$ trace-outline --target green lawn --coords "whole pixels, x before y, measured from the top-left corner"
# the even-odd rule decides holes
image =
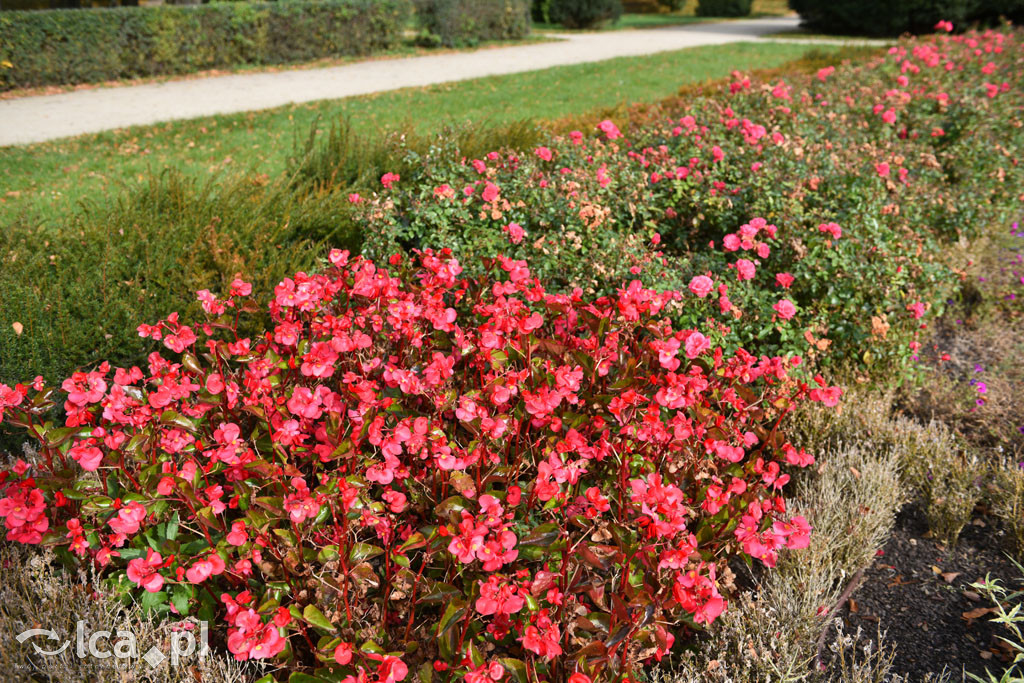
[[[24,147],[4,147],[0,152],[0,226],[20,217],[32,223],[49,223],[67,216],[81,203],[106,203],[124,187],[166,168],[178,168],[196,176],[239,171],[273,176],[282,170],[297,136],[305,136],[318,116],[325,125],[341,117],[349,117],[355,130],[378,136],[380,131],[409,125],[421,133],[437,129],[446,123],[472,121],[510,122],[525,119],[551,119],[628,102],[654,101],[673,94],[683,85],[726,77],[731,71],[778,67],[813,50],[831,52],[838,48],[776,43],[738,43],[544,70],[343,99],[288,106],[264,111],[212,117],[108,132]]]

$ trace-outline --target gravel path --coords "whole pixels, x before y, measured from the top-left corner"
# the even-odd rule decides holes
[[[403,58],[373,60],[326,68],[229,75],[120,87],[106,87],[55,94],[0,100],[0,146],[32,143],[129,126],[269,108],[294,103],[340,98],[397,89],[604,60],[616,57],[644,55],[699,46],[763,39],[765,35],[796,28],[799,21],[795,16],[697,24],[651,29],[568,34],[558,34],[559,41],[480,50]]]

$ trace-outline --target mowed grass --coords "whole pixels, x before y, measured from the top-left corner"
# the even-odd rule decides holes
[[[466,121],[504,123],[522,120],[556,119],[577,113],[629,103],[652,102],[674,94],[682,86],[727,77],[732,70],[773,69],[813,51],[831,52],[839,48],[780,43],[735,43],[530,72],[393,91],[372,95],[295,105],[260,111],[137,127],[28,146],[0,148],[0,228],[15,221],[42,226],[65,220],[82,206],[100,208],[128,188],[170,167],[202,180],[220,174],[250,173],[256,181],[282,173],[297,138],[305,138],[315,121],[324,126],[346,117],[355,133],[378,138],[384,131],[400,129],[426,133]]]

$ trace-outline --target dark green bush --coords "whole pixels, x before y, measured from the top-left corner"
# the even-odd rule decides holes
[[[961,28],[970,21],[993,22],[1002,17],[1019,20],[1024,19],[1024,0],[789,0],[790,7],[799,13],[806,25],[816,30],[835,33],[889,36],[905,32],[918,33],[931,32],[938,21],[946,20]]]
[[[192,6],[126,7],[108,9],[17,11],[0,13],[0,63],[9,62],[10,68],[0,68],[0,90],[56,84],[74,84],[124,78],[166,75],[249,64],[281,64],[334,56],[367,54],[395,46],[400,40],[411,10],[410,0],[325,0],[318,2],[231,3]]]
[[[551,0],[531,0],[531,17],[533,22],[542,23],[550,23],[549,8],[550,8]]]
[[[698,16],[727,17],[737,17],[746,16],[750,14],[752,7],[752,0],[699,0],[697,5],[696,12]]]
[[[449,47],[475,45],[482,41],[491,40],[521,39],[530,33],[530,0],[416,0],[416,8],[419,27],[429,36],[436,36],[439,43]]]
[[[978,0],[972,19],[987,22],[993,22],[1001,18],[1007,19],[1017,23],[1024,22],[1024,0]]]
[[[617,21],[622,13],[622,5],[620,0],[550,0],[549,11],[550,20],[555,23],[559,23],[568,28],[589,28],[606,21]]]

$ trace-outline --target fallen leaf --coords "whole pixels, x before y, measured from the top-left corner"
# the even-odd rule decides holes
[[[994,607],[982,607],[962,613],[962,618],[969,620],[974,620],[996,611]]]
[[[850,465],[849,469],[856,479],[859,480],[861,477],[861,473],[855,468],[851,466]]]
[[[19,322],[13,322],[12,326],[16,335],[21,335],[23,331],[23,325]]]
[[[852,598],[848,601],[850,613],[858,613],[859,609],[857,603]]]
[[[951,584],[960,574],[959,572],[946,572],[941,574],[942,578],[947,584]]]
[[[981,600],[981,596],[977,592],[965,590],[962,593],[964,597],[974,602],[978,602]]]

